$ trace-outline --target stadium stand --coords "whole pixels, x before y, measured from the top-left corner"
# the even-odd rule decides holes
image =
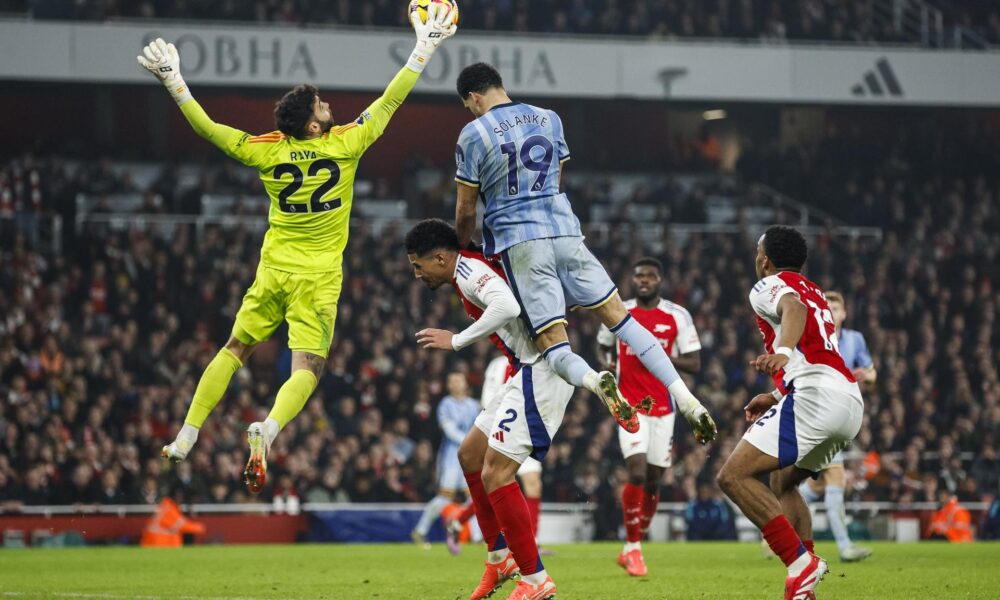
[[[188,461],[169,473],[158,452],[181,420],[199,374],[227,333],[258,258],[263,201],[255,183],[226,168],[164,167],[99,160],[77,161],[23,155],[0,168],[0,407],[0,501],[1,505],[74,503],[152,503],[167,494],[181,502],[250,502],[241,481],[245,424],[261,418],[290,366],[280,333],[240,372]],[[938,489],[949,489],[963,501],[985,501],[998,491],[1000,424],[1000,328],[995,287],[1000,261],[1000,186],[995,137],[967,138],[931,144],[905,143],[865,152],[839,152],[832,163],[826,153],[858,141],[831,130],[825,139],[781,151],[765,148],[745,154],[738,168],[747,176],[814,202],[852,224],[879,227],[883,238],[851,237],[823,228],[813,237],[809,276],[848,298],[849,326],[864,331],[880,373],[877,385],[866,392],[867,417],[849,462],[857,499],[936,502]],[[426,325],[460,327],[465,317],[450,294],[434,295],[413,279],[402,251],[402,227],[368,221],[355,226],[346,258],[348,272],[327,372],[307,408],[279,438],[271,458],[274,484],[264,494],[293,490],[306,501],[421,501],[433,494],[434,449],[439,433],[432,414],[448,370],[459,368],[477,386],[491,350],[484,343],[458,356],[418,351],[411,335]],[[593,223],[589,242],[629,297],[629,264],[652,251],[667,264],[665,295],[691,308],[705,348],[695,390],[716,416],[722,439],[707,451],[694,443],[683,424],[676,440],[679,460],[669,472],[670,502],[693,499],[699,483],[711,479],[743,431],[742,408],[751,395],[768,389],[768,382],[746,365],[761,343],[745,298],[753,282],[751,264],[757,226],[739,209],[726,222],[727,232],[666,230],[655,247],[644,241],[641,210]],[[617,503],[615,487],[624,479],[612,422],[594,399],[582,393],[573,401],[546,462],[546,500]],[[677,177],[651,184],[629,174],[570,182],[579,213],[593,214],[607,198],[628,198],[619,205],[649,206],[661,222],[710,222],[705,197],[719,194],[725,180]],[[120,225],[98,218],[77,219],[78,206],[97,206],[88,213],[206,213],[205,195],[257,197],[237,224],[198,226],[182,219]],[[572,316],[573,344],[593,356],[594,320]],[[430,215],[447,214],[443,185],[420,203]],[[68,223],[55,246],[42,224],[54,212]],[[596,524],[598,537],[615,536],[616,520]],[[778,210],[774,220],[790,220],[790,213]],[[837,213],[847,203],[858,209]]]
[[[722,38],[757,39],[774,42],[786,40],[856,43],[861,44],[884,43],[980,47],[1000,43],[1000,11],[994,3],[971,0],[938,2],[879,0],[861,3],[844,0],[544,0],[540,3],[523,0],[468,0],[461,5],[466,16],[462,26],[467,29],[565,34],[594,34],[664,38]],[[292,25],[333,24],[372,27],[407,27],[406,16],[398,3],[386,0],[357,3],[344,0],[277,0],[235,1],[144,0],[136,2],[106,2],[102,0],[33,0],[0,3],[0,10],[24,13],[38,19],[201,19],[217,21],[255,21]]]

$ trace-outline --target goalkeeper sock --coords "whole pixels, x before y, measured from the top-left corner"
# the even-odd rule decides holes
[[[222,348],[206,368],[198,384],[184,423],[200,430],[208,416],[224,395],[234,373],[243,366],[238,357],[226,348]]]
[[[284,428],[302,409],[316,387],[318,382],[315,374],[306,369],[300,369],[293,372],[290,378],[282,385],[277,394],[274,405],[267,418],[275,420],[280,428]]]

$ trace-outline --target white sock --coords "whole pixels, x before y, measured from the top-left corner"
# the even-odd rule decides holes
[[[175,440],[179,441],[188,442],[191,446],[197,441],[200,429],[186,423],[184,423]]]
[[[510,553],[509,548],[504,548],[500,550],[492,551],[488,552],[487,562],[491,564],[496,564],[501,562],[505,560]]]
[[[626,542],[623,549],[622,553],[627,553],[633,550],[641,550],[641,542]]]
[[[790,577],[796,577],[809,565],[812,559],[810,552],[805,552],[795,560],[792,564],[788,566],[788,573]]]
[[[583,376],[583,384],[585,388],[594,393],[598,393],[597,392],[600,376],[595,370],[591,370]]]
[[[545,582],[548,577],[546,570],[543,569],[535,573],[527,575],[522,575],[522,579],[527,583],[531,585],[536,586],[541,584]]]
[[[695,398],[681,378],[677,378],[668,386],[668,390],[678,409],[684,415],[688,415],[697,408],[701,406],[700,402]]]
[[[280,427],[276,420],[272,418],[268,418],[263,422],[268,438],[268,445],[272,444],[280,430]]]
[[[831,486],[827,486],[825,497],[825,505],[830,526],[830,529],[837,543],[840,552],[842,553],[851,545],[851,541],[849,537],[845,518],[844,495],[844,489],[839,487]]]

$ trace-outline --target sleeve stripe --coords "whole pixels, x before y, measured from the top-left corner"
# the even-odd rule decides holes
[[[472,187],[478,187],[480,186],[479,182],[474,182],[463,178],[456,175],[455,181]]]

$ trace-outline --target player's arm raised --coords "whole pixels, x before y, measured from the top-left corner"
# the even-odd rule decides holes
[[[138,63],[159,79],[169,92],[196,133],[203,138],[209,141],[228,155],[248,165],[254,165],[253,154],[246,144],[249,134],[240,130],[213,121],[193,97],[180,72],[180,57],[174,44],[165,42],[162,38],[158,38],[143,48],[143,55],[137,57]]]
[[[786,293],[780,298],[776,311],[781,320],[781,336],[775,346],[775,354],[761,355],[752,363],[758,370],[768,375],[772,375],[783,368],[787,363],[794,348],[802,337],[805,327],[808,311],[796,294]]]
[[[360,126],[346,131],[343,135],[349,143],[353,154],[359,156],[381,136],[393,115],[406,98],[415,85],[426,65],[436,50],[444,40],[454,35],[457,30],[450,7],[442,3],[432,3],[429,7],[426,22],[422,22],[415,11],[410,14],[411,23],[416,33],[416,44],[406,64],[390,82],[382,95],[366,108],[357,121]]]

